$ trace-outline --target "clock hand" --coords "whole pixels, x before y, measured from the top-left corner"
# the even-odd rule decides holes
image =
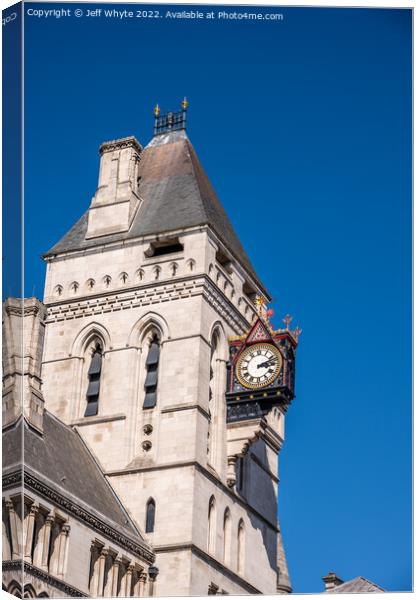
[[[258,366],[257,364],[257,368],[267,367],[268,366],[272,366],[275,362],[275,358],[274,358],[269,359],[269,360],[259,364]]]

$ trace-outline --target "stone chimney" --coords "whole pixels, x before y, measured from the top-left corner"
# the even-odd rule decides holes
[[[100,156],[101,154],[98,188],[92,200],[88,215],[88,225],[86,238],[92,238],[127,231],[130,227],[134,216],[140,204],[140,198],[138,194],[139,183],[139,162],[142,148],[136,138],[132,136],[103,143],[100,147]]]
[[[3,304],[3,389],[2,393],[3,403],[3,427],[7,427],[18,419],[22,412],[29,423],[42,433],[43,427],[44,400],[41,390],[41,366],[45,327],[44,322],[46,313],[44,305],[35,298],[22,299],[18,298],[7,298]]]
[[[328,592],[332,592],[335,588],[343,583],[343,579],[342,581],[334,572],[329,572],[328,575],[327,575],[322,578],[325,584],[325,591]]]

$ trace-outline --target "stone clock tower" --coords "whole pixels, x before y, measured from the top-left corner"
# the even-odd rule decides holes
[[[277,514],[278,498],[278,453],[284,441],[284,415],[293,396],[296,334],[288,330],[273,331],[265,305],[271,299],[258,278],[203,169],[185,131],[187,101],[179,112],[162,115],[156,107],[154,136],[145,148],[132,136],[101,144],[98,187],[84,215],[45,256],[47,267],[44,302],[47,310],[42,376],[46,408],[63,421],[77,429],[155,553],[159,572],[154,585],[155,595],[268,594],[291,591]]]

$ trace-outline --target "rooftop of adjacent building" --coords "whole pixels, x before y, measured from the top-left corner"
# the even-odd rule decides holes
[[[376,593],[385,592],[385,590],[376,584],[361,576],[359,576],[351,580],[345,582],[341,579],[334,572],[330,572],[322,578],[325,583],[325,592],[330,593]]]

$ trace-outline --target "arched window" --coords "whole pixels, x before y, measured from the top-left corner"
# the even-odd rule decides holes
[[[245,534],[244,523],[241,518],[238,525],[237,544],[237,569],[239,574],[244,574],[245,542]]]
[[[224,539],[224,543],[223,560],[226,565],[230,565],[231,557],[231,516],[230,511],[227,507],[224,514],[223,535]]]
[[[147,533],[151,533],[154,531],[155,523],[155,518],[156,506],[155,502],[153,498],[150,498],[147,503],[146,508],[146,521],[145,532]]]
[[[87,374],[89,382],[86,394],[87,406],[86,404],[85,417],[97,415],[98,411],[98,407],[100,387],[100,379],[102,367],[102,348],[99,342],[96,342],[93,352],[89,369]]]
[[[160,355],[160,342],[157,334],[154,334],[150,342],[148,353],[145,365],[146,367],[146,376],[144,385],[145,393],[143,408],[145,409],[156,407],[157,397],[158,370]]]
[[[215,555],[216,528],[216,514],[215,499],[213,495],[209,500],[208,519],[207,546],[208,553]]]
[[[36,597],[36,593],[34,589],[30,584],[26,584],[24,588],[24,598],[34,598]]]
[[[9,585],[8,589],[8,593],[15,596],[19,598],[22,598],[22,586],[18,583],[16,581],[12,581]]]
[[[214,461],[215,439],[216,435],[215,426],[216,418],[215,420],[217,406],[216,405],[216,382],[217,360],[218,353],[217,353],[219,338],[218,333],[215,331],[212,336],[211,341],[210,363],[209,386],[209,407],[208,405],[209,419],[208,440],[207,447],[208,461],[213,466]]]
[[[226,420],[225,390],[226,386],[226,340],[221,329],[218,325],[212,333],[210,345],[209,366],[209,380],[208,403],[209,420],[208,427],[207,454],[207,459],[209,464],[223,479],[223,474],[225,470],[226,434],[223,424]]]

